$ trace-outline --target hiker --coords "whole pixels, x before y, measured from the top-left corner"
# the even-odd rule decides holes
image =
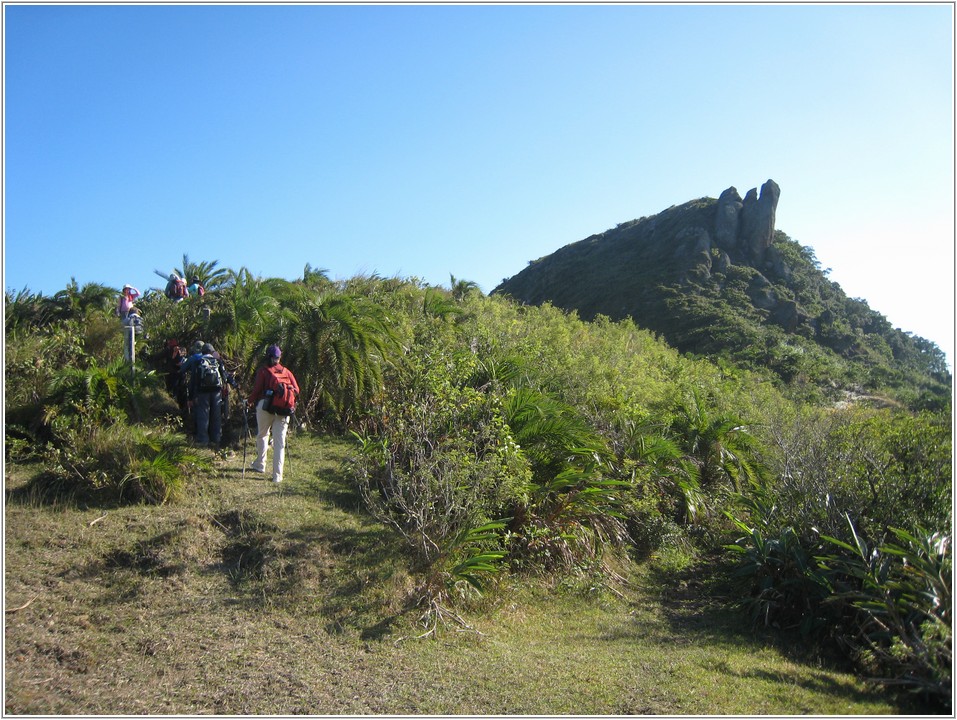
[[[205,343],[201,340],[197,340],[192,343],[186,359],[182,364],[180,368],[180,373],[182,377],[190,373],[192,369],[198,362],[201,357]]]
[[[158,271],[153,271],[161,277],[165,277],[168,281],[164,293],[166,297],[176,302],[180,302],[188,296],[188,291],[186,281],[173,270],[168,276],[164,275]]]
[[[134,301],[140,296],[140,292],[133,286],[128,284],[123,286],[119,299],[116,313],[120,320],[126,322],[130,310],[133,306]]]
[[[205,289],[200,282],[198,276],[193,276],[187,288],[188,297],[201,297],[205,295]]]
[[[175,399],[180,410],[183,414],[185,425],[186,409],[185,381],[180,374],[180,370],[186,359],[185,352],[176,339],[167,339],[162,352],[160,360],[165,373],[166,388],[170,395]]]
[[[198,341],[193,345],[193,349],[200,348],[184,363],[181,373],[189,372],[189,381],[187,387],[187,405],[194,412],[196,432],[195,439],[197,446],[204,447],[211,444],[216,446],[220,445],[222,432],[222,400],[227,391],[226,374],[216,352],[210,344]]]
[[[179,367],[180,388],[183,398],[184,408],[184,429],[187,435],[195,435],[194,413],[192,411],[192,405],[189,401],[189,387],[193,370],[201,359],[204,342],[200,340],[195,340],[188,351],[184,353],[184,359]]]
[[[247,401],[249,405],[255,407],[258,431],[256,441],[257,457],[251,466],[252,471],[265,473],[270,432],[273,440],[273,458],[272,481],[278,483],[282,481],[285,456],[285,446],[288,427],[299,393],[299,386],[292,372],[280,363],[281,351],[278,345],[270,345],[266,352],[266,362],[257,370],[252,391]]]

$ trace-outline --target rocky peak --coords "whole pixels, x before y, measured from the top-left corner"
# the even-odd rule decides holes
[[[771,245],[774,233],[776,208],[781,188],[770,178],[760,189],[751,188],[743,200],[734,186],[730,187],[719,195],[712,221],[684,228],[675,237],[677,246],[676,256],[686,259],[688,272],[683,276],[685,281],[694,276],[707,277],[712,269],[712,258],[716,258],[723,272],[732,263],[747,265],[762,271],[769,270],[779,277],[788,277],[789,270]]]
[[[761,188],[760,196],[756,188],[749,190],[743,201],[735,187],[730,187],[719,196],[714,223],[714,237],[716,246],[735,255],[739,255],[756,264],[762,263],[773,236],[774,231],[776,207],[780,196],[780,187],[770,178]]]
[[[770,178],[761,188],[760,196],[755,188],[748,191],[742,202],[733,186],[725,191],[719,199],[716,227],[722,222],[725,235],[733,229],[737,231],[729,250],[736,250],[757,265],[762,264],[774,233],[776,207],[780,196],[780,187]],[[716,239],[720,246],[720,240],[716,234]]]

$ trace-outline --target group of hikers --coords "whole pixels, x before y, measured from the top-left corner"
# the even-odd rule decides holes
[[[193,431],[196,445],[200,447],[221,447],[227,444],[223,439],[224,422],[229,416],[230,388],[239,388],[235,377],[227,371],[219,354],[211,344],[200,340],[194,341],[187,354],[176,340],[167,340],[164,348],[167,389],[179,404],[187,432]],[[266,350],[264,363],[257,369],[251,392],[243,401],[244,433],[248,433],[248,408],[254,408],[256,413],[256,456],[250,467],[254,472],[267,473],[267,457],[271,437],[273,449],[271,474],[273,483],[282,482],[285,460],[286,437],[300,390],[294,374],[281,363],[282,350],[273,343]]]
[[[236,378],[227,371],[219,354],[210,343],[195,339],[187,353],[176,339],[165,341],[160,361],[165,372],[167,389],[179,406],[187,433],[192,433],[197,447],[221,447],[226,445],[223,437],[224,421],[229,419],[230,388],[239,388]],[[248,433],[248,408],[255,408],[257,425],[256,457],[250,467],[254,472],[267,473],[267,457],[271,437],[273,449],[271,476],[274,483],[282,482],[285,459],[286,436],[300,390],[294,374],[281,363],[282,352],[278,345],[274,344],[266,348],[265,361],[256,371],[252,390],[243,403],[244,433]],[[116,313],[126,327],[143,328],[143,320],[134,303],[140,295],[139,289],[127,284],[121,291]],[[205,290],[197,277],[192,277],[189,284],[175,272],[167,276],[155,271],[168,280],[165,295],[176,303],[190,297],[204,296]]]
[[[194,275],[190,277],[189,281],[184,277],[182,277],[174,271],[167,275],[157,270],[153,272],[167,280],[167,284],[164,291],[165,296],[175,302],[180,302],[189,297],[202,297],[205,293],[205,289],[201,283],[199,277]]]
[[[198,276],[192,276],[188,281],[174,271],[167,275],[157,270],[157,274],[167,280],[167,284],[164,290],[164,296],[175,302],[180,302],[190,297],[201,297],[205,295],[206,291]],[[141,317],[139,311],[135,306],[135,301],[141,294],[138,289],[126,283],[121,290],[116,313],[125,324],[131,324],[130,320],[134,317]]]

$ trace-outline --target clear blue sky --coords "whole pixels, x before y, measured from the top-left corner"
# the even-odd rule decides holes
[[[954,357],[954,102],[952,5],[426,6],[16,6],[4,6],[5,137],[4,288],[53,294],[71,281],[158,287],[153,270],[179,267],[183,255],[268,277],[299,278],[307,263],[339,279],[362,273],[410,277],[447,287],[450,275],[476,282],[487,292],[540,256],[626,221],[735,186],[741,194],[772,177],[781,187],[776,226],[814,252],[850,296],[863,298],[897,326],[932,340]]]

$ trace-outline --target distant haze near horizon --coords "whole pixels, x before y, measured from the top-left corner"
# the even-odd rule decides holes
[[[478,283],[485,293],[541,256],[614,226],[734,186],[742,195],[772,177],[782,188],[775,225],[815,254],[849,296],[862,298],[895,326],[938,343],[954,367],[954,284],[953,7],[949,5],[638,5],[4,5],[4,288],[54,294],[71,281],[157,287],[153,270],[179,267],[183,255],[266,277],[297,279],[307,263],[340,279],[364,272],[411,277],[447,287],[450,275]]]

